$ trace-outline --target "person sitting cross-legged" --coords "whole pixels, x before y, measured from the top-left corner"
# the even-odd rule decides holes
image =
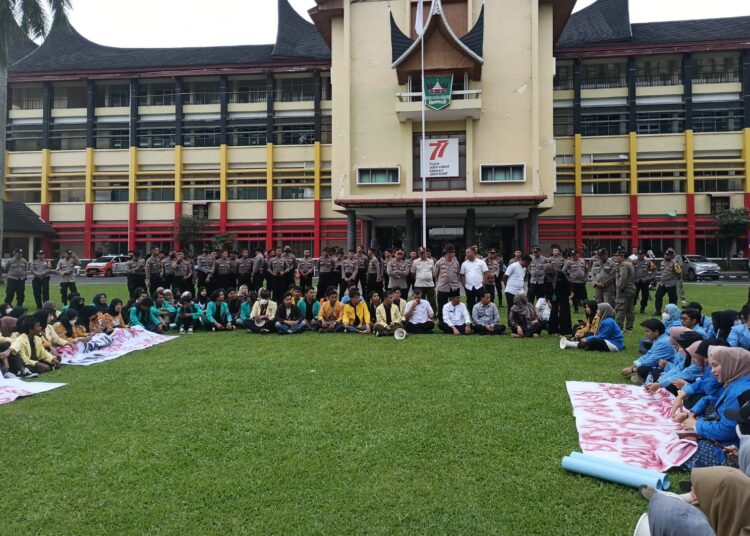
[[[485,290],[479,302],[474,305],[472,312],[473,324],[472,328],[474,332],[480,335],[500,335],[505,332],[506,326],[499,324],[500,318],[498,309],[493,300],[492,292]]]
[[[403,323],[404,319],[399,306],[393,302],[394,294],[393,290],[385,293],[383,301],[376,309],[376,321],[373,328],[376,336],[387,335],[393,335],[396,329],[403,328]]]
[[[578,344],[578,348],[588,351],[611,352],[616,352],[624,350],[624,337],[621,330],[615,320],[615,312],[612,306],[605,302],[598,305],[599,326],[596,335],[584,337]]]
[[[306,328],[306,323],[298,306],[293,303],[293,296],[291,292],[287,292],[283,297],[282,305],[278,307],[275,319],[275,328],[279,335],[293,334],[302,332]]]
[[[418,334],[429,334],[433,332],[435,326],[434,321],[434,312],[429,302],[423,298],[421,289],[415,289],[413,292],[413,298],[405,307],[404,317],[406,321],[405,328],[407,332]]]
[[[34,373],[45,373],[60,367],[60,359],[51,354],[44,348],[41,336],[43,332],[39,319],[31,315],[25,315],[20,317],[17,324],[18,336],[10,345],[11,355],[20,356],[23,363],[23,370],[18,367],[10,371],[22,377]]]
[[[235,319],[235,324],[248,330],[251,323],[253,323],[251,316],[254,303],[258,300],[258,295],[256,291],[249,291],[245,294],[241,304],[239,317]]]
[[[370,318],[369,308],[365,302],[361,299],[361,293],[357,290],[353,290],[349,292],[349,302],[344,307],[342,318],[342,323],[344,332],[359,333],[371,333]]]
[[[180,333],[183,334],[185,333],[192,334],[195,328],[200,326],[200,321],[203,315],[203,313],[198,307],[194,305],[188,292],[181,297],[181,305],[177,308],[175,321]]]
[[[674,360],[676,356],[676,352],[669,339],[669,337],[665,332],[665,326],[660,320],[654,319],[647,319],[640,324],[644,328],[645,336],[651,343],[649,350],[634,361],[630,367],[623,368],[621,372],[623,376],[629,376],[633,384],[642,385],[647,378],[657,370],[662,370],[666,363]]]
[[[334,287],[328,288],[326,299],[321,301],[318,318],[319,322],[319,333],[329,333],[340,332],[342,329],[342,320],[344,305],[338,300],[338,296]]]
[[[533,305],[529,303],[527,295],[523,292],[520,292],[513,297],[513,304],[510,310],[509,315],[510,327],[512,331],[511,336],[517,338],[538,338],[543,329],[543,325],[540,320],[536,310]]]
[[[468,310],[465,304],[461,302],[460,292],[457,290],[451,292],[449,296],[449,301],[443,307],[441,318],[438,327],[443,333],[451,335],[468,335],[472,333],[471,320]]]
[[[317,330],[320,326],[320,322],[318,318],[321,306],[320,302],[316,300],[316,290],[314,287],[310,287],[305,290],[304,297],[296,303],[305,321],[307,329]]]
[[[212,331],[225,330],[230,331],[235,329],[228,305],[225,300],[225,295],[223,290],[217,289],[212,294],[206,309],[207,328]]]
[[[260,292],[260,298],[253,306],[251,313],[251,321],[249,324],[249,332],[264,334],[270,333],[274,327],[274,319],[276,315],[277,305],[274,301],[270,300],[270,291],[263,288]]]

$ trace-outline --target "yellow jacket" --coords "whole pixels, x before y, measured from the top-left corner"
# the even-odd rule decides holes
[[[344,306],[338,299],[332,309],[329,300],[324,300],[326,301],[321,301],[320,309],[318,319],[322,321],[325,320],[329,320],[332,316],[339,323],[342,319]]]
[[[52,344],[52,345],[61,346],[68,344],[66,340],[61,337],[57,332],[52,324],[48,324],[45,329],[44,334],[44,338]]]
[[[66,343],[72,343],[76,342],[80,338],[85,338],[87,335],[85,330],[82,326],[76,325],[73,326],[73,333],[72,337],[68,338],[65,328],[61,322],[56,322],[53,327],[56,332],[60,338],[66,341]]]
[[[370,323],[370,318],[369,309],[366,303],[362,300],[357,304],[356,308],[349,303],[345,305],[343,310],[342,321],[344,325],[353,325],[356,327],[362,327]],[[357,324],[357,318],[361,321]]]
[[[386,319],[386,313],[384,304],[382,304],[377,307],[376,312],[376,324],[384,327],[388,327],[388,323]],[[402,312],[399,306],[395,304],[391,304],[391,323],[404,323],[404,318]]]
[[[21,356],[25,366],[35,366],[39,360],[43,362],[43,363],[50,364],[54,362],[55,358],[44,348],[41,337],[35,337],[34,342],[36,350],[36,355],[37,359],[33,361],[29,338],[27,334],[21,334],[15,339],[11,345],[11,351]]]
[[[584,323],[576,332],[575,336],[578,340],[586,336],[586,334],[594,334],[598,333],[600,318],[598,311],[592,319],[590,325],[588,319]]]

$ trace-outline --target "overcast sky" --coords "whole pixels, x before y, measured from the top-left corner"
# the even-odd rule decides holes
[[[113,0],[72,0],[71,22],[89,40],[110,46],[131,47],[201,46],[274,43],[277,23],[275,0],[129,0],[125,2]],[[630,0],[632,21],[637,22],[750,15],[750,0]],[[314,0],[291,0],[292,5],[303,14],[315,4]],[[578,0],[578,9],[588,6],[596,0]],[[500,2],[503,0],[485,0],[489,2]]]

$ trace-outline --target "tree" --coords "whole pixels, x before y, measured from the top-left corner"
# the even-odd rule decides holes
[[[747,236],[748,229],[750,228],[750,212],[745,208],[740,208],[722,211],[715,216],[719,227],[718,232],[719,237],[726,242],[727,266],[729,265],[734,244],[740,239]]]
[[[0,0],[0,192],[4,193],[5,187],[5,154],[7,139],[7,125],[8,95],[7,91],[8,69],[11,57],[11,48],[24,37],[35,39],[45,36],[50,24],[59,17],[65,17],[70,5],[70,0]],[[0,257],[2,257],[2,246],[4,238],[4,207],[0,202]]]
[[[231,250],[234,244],[235,240],[235,235],[231,233],[225,233],[223,234],[219,234],[214,236],[214,247],[219,250],[226,249]]]
[[[183,249],[188,248],[198,242],[202,242],[205,229],[208,223],[206,219],[192,216],[181,216],[178,225],[176,236],[177,241],[180,243]]]

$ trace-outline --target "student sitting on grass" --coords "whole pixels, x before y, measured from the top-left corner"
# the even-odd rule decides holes
[[[242,303],[242,300],[238,298],[236,290],[232,288],[226,290],[225,301],[229,309],[229,313],[233,319],[237,319],[239,316]]]
[[[624,338],[621,330],[615,320],[615,311],[607,302],[598,304],[597,309],[597,314],[599,318],[599,325],[596,335],[583,337],[577,344],[577,348],[587,351],[610,352],[618,352],[624,350]],[[570,347],[576,343],[565,342],[566,347]],[[564,337],[561,341],[561,347],[564,341]]]
[[[108,306],[107,301],[107,297],[105,293],[99,293],[94,296],[93,300],[91,305],[95,307],[98,312],[106,313],[107,307]]]
[[[457,290],[449,292],[449,300],[443,307],[442,312],[438,326],[443,333],[451,335],[470,335],[472,331],[471,317],[465,304],[461,302],[460,292]]]
[[[316,299],[316,289],[312,287],[307,288],[303,298],[296,303],[307,325],[308,329],[316,330],[319,329],[320,325],[318,318],[320,311],[321,304]]]
[[[681,319],[683,327],[687,328],[696,332],[703,338],[707,338],[707,334],[703,327],[700,325],[701,315],[699,311],[694,309],[683,309],[681,313]]]
[[[543,329],[543,325],[540,320],[536,310],[528,301],[526,293],[520,292],[513,297],[513,304],[510,309],[509,316],[511,332],[511,336],[515,338],[538,338]]]
[[[130,320],[129,325],[132,327],[136,327],[144,329],[151,332],[157,333],[161,331],[162,327],[162,322],[155,312],[153,306],[153,302],[148,298],[144,298],[131,308],[129,316]]]
[[[671,329],[675,327],[682,327],[681,312],[677,305],[670,303],[663,308],[662,315],[662,321],[664,325],[666,334],[670,336]]]
[[[47,308],[43,306],[42,312],[46,315],[47,319],[44,329],[44,339],[50,343],[53,348],[57,348],[68,345],[68,342],[58,334],[54,327],[57,316],[54,310],[54,304],[50,304],[53,308]]]
[[[692,383],[688,383],[679,389],[676,397],[673,403],[672,418],[683,408],[690,411],[701,399],[706,398],[706,404],[714,404],[720,395],[723,388],[716,379],[712,371],[707,358],[709,348],[713,346],[719,346],[728,347],[728,342],[718,339],[706,339],[698,344],[697,348],[693,348],[689,349],[692,361],[695,365],[701,369],[701,375]]]
[[[180,334],[188,333],[189,334],[193,334],[195,328],[199,327],[203,314],[201,310],[193,304],[189,292],[182,295],[180,308],[177,308],[175,322]]]
[[[135,307],[138,302],[148,297],[148,295],[143,288],[137,287],[139,288],[135,288],[130,298],[123,308],[122,310],[123,318],[127,324],[130,322],[129,314],[133,307]]]
[[[399,306],[393,302],[395,292],[391,291],[385,291],[383,302],[377,307],[375,317],[376,321],[373,327],[373,330],[376,336],[389,335],[393,335],[396,329],[403,328],[404,319]]]
[[[210,301],[207,289],[206,287],[200,287],[194,303],[198,308],[202,310],[204,314],[205,314],[209,301]]]
[[[33,314],[34,318],[36,318],[40,325],[42,330],[40,337],[43,345],[46,350],[56,358],[59,359],[59,356],[53,342],[46,337],[46,330],[50,321],[50,317],[49,312],[42,309]],[[58,336],[55,340],[60,340]]]
[[[741,323],[732,327],[727,338],[729,345],[733,347],[742,348],[747,350],[750,349],[750,305],[745,304],[740,312]]]
[[[78,313],[74,310],[70,309],[62,313],[58,316],[57,321],[54,325],[54,328],[58,335],[69,344],[74,344],[78,342],[86,342],[89,338],[85,330],[81,326],[77,324],[78,318]]]
[[[370,318],[369,308],[365,302],[361,299],[361,295],[358,290],[354,289],[349,292],[349,302],[344,307],[342,317],[342,324],[344,332],[351,333],[371,333]]]
[[[716,379],[723,387],[723,391],[716,402],[715,411],[709,415],[706,411],[706,405],[703,400],[694,406],[690,414],[678,413],[673,420],[682,423],[683,429],[696,432],[698,440],[698,450],[682,467],[686,470],[691,470],[697,467],[706,467],[724,464],[727,460],[725,448],[731,446],[738,447],[739,443],[736,431],[736,423],[726,416],[726,410],[740,407],[739,399],[741,395],[750,389],[750,352],[740,348],[727,348],[715,346],[708,349],[709,362]]]
[[[502,335],[506,329],[506,326],[500,324],[500,318],[498,309],[493,300],[493,294],[488,290],[484,290],[480,301],[474,305],[473,310],[471,315],[473,319],[473,331],[480,335]]]
[[[123,310],[123,301],[117,298],[110,302],[107,312],[107,318],[110,326],[115,329],[127,329],[127,324],[124,319],[122,314]]]
[[[257,301],[258,297],[257,292],[253,291],[249,291],[244,295],[240,308],[239,316],[235,318],[235,324],[243,328],[248,329],[251,322],[252,322],[251,315],[254,303]]]
[[[697,310],[700,315],[700,319],[699,324],[703,329],[706,333],[705,338],[715,338],[715,333],[713,327],[713,323],[711,317],[703,315],[703,308],[701,304],[697,302],[690,302],[686,309]]]
[[[232,317],[229,311],[228,305],[225,301],[225,295],[223,290],[217,289],[212,294],[206,309],[206,319],[208,329],[212,331],[223,330],[231,331],[235,328],[232,322]]]
[[[731,310],[726,310],[722,311],[719,311],[712,313],[712,322],[715,335],[718,339],[728,340],[731,331],[739,319],[739,315],[737,311]]]
[[[633,384],[638,385],[643,385],[649,374],[653,374],[653,371],[659,369],[661,363],[665,365],[675,359],[675,350],[669,340],[669,336],[665,332],[665,326],[661,321],[654,319],[647,319],[640,324],[644,329],[645,337],[650,343],[650,349],[633,362],[631,366],[624,368],[621,372],[623,376],[630,376]]]
[[[306,327],[306,323],[298,306],[293,303],[293,296],[291,292],[287,292],[283,297],[282,304],[277,309],[274,326],[279,335],[295,334],[303,331]]]
[[[325,301],[321,301],[318,318],[319,322],[319,333],[332,333],[341,331],[342,327],[342,321],[344,304],[338,300],[337,291],[333,288],[329,287]]]
[[[692,356],[687,349],[695,343],[700,343],[703,339],[699,334],[692,330],[685,328],[680,328],[685,331],[678,331],[678,328],[673,328],[670,338],[670,344],[677,349],[674,361],[666,365],[661,373],[655,373],[653,383],[647,386],[647,390],[653,394],[663,387],[676,397],[678,388],[695,381],[703,370],[692,361]]]
[[[431,305],[427,300],[423,299],[422,289],[415,289],[412,295],[413,299],[405,305],[404,317],[406,321],[405,328],[407,332],[417,334],[432,334],[435,326],[434,321],[434,312]]]
[[[376,317],[376,312],[378,308],[382,302],[382,297],[380,293],[374,291],[370,293],[370,298],[368,304],[367,304],[370,317],[373,322]]]
[[[270,300],[270,292],[266,289],[261,289],[260,294],[260,298],[253,306],[251,313],[251,322],[249,325],[249,332],[255,333],[266,334],[270,333],[274,327],[274,319],[276,315],[277,305],[274,301]]]
[[[587,300],[583,302],[583,309],[586,316],[584,320],[575,326],[575,330],[574,334],[570,340],[574,341],[578,341],[586,337],[595,335],[598,330],[599,323],[598,308],[598,303],[594,300]]]
[[[153,298],[154,304],[154,311],[160,319],[163,327],[162,331],[167,331],[173,322],[176,309],[166,301],[165,292],[157,290]]]
[[[43,331],[38,319],[30,315],[25,315],[19,318],[17,327],[19,335],[11,344],[11,354],[20,356],[23,362],[24,367],[33,373],[45,373],[60,367],[60,359],[52,355],[44,348],[41,337]],[[25,370],[18,372],[25,376]]]

